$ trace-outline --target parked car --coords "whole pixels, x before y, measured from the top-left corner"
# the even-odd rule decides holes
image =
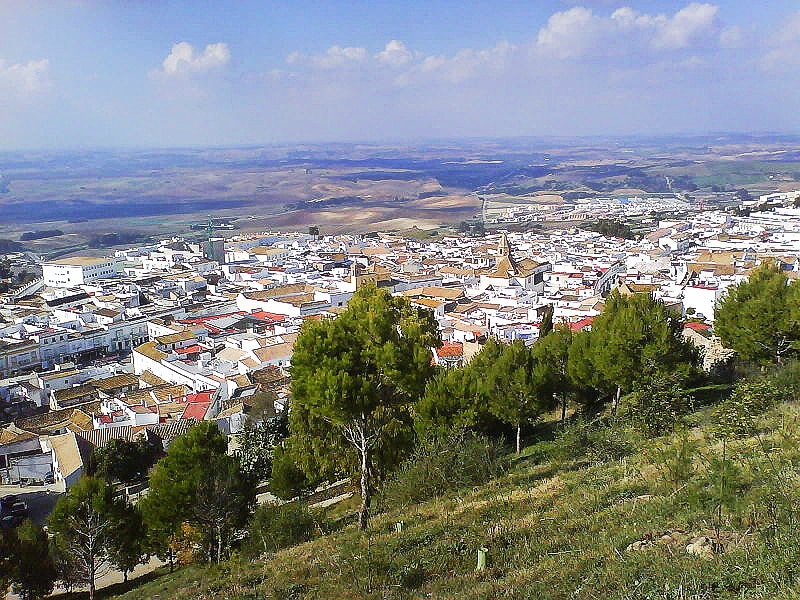
[[[9,530],[13,529],[19,525],[23,521],[23,517],[16,515],[8,515],[0,518],[0,530]]]
[[[0,498],[0,514],[5,515],[11,512],[11,510],[14,504],[20,501],[19,495],[14,494],[10,494]]]
[[[27,517],[29,513],[28,505],[24,502],[17,502],[12,505],[10,510],[10,514],[14,516],[19,516],[23,518]]]

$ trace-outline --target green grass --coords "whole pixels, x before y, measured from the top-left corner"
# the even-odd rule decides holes
[[[800,494],[800,408],[793,403],[781,405],[759,420],[757,437],[722,442],[710,433],[708,409],[691,416],[692,429],[666,437],[647,441],[625,428],[607,428],[601,434],[568,437],[571,446],[554,453],[560,439],[529,446],[507,475],[476,488],[459,490],[401,511],[375,516],[367,533],[349,527],[254,562],[234,559],[223,565],[204,568],[192,566],[157,577],[117,597],[127,600],[150,598],[307,599],[417,598],[646,599],[719,599],[794,598],[800,596],[800,539],[795,511]],[[725,551],[705,559],[686,553],[686,544],[702,534],[721,544]],[[480,547],[488,548],[488,569],[475,573],[476,553]],[[643,550],[627,551],[630,543],[645,541]],[[394,523],[403,520],[403,532],[395,532]]]

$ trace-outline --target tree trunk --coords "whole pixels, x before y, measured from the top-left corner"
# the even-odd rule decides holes
[[[363,440],[360,450],[361,456],[361,479],[360,484],[362,501],[359,513],[359,530],[366,530],[368,522],[371,497],[370,485],[369,452],[367,445],[366,440]]]
[[[217,526],[217,551],[216,562],[219,563],[222,561],[223,541],[222,526]]]
[[[123,583],[127,583],[128,581],[128,570],[126,569],[124,570],[123,571]]]
[[[616,392],[614,400],[612,406],[612,416],[616,416],[621,396],[621,387],[618,386]]]
[[[567,409],[567,395],[563,393],[562,397],[561,406],[561,421],[562,425],[565,422]]]
[[[516,434],[516,453],[519,454],[521,453],[521,424],[517,423]]]
[[[93,554],[90,558],[89,565],[88,581],[89,585],[89,600],[94,600],[95,596],[95,560]]]

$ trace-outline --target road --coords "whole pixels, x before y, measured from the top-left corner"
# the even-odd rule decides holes
[[[54,486],[29,486],[7,485],[5,486],[0,486],[0,497],[12,494],[17,495],[20,501],[27,503],[29,510],[29,518],[38,525],[42,525],[46,524],[47,519],[61,494],[53,490]]]

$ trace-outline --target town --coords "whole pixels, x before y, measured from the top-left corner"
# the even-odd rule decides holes
[[[434,312],[444,345],[431,350],[438,365],[457,366],[469,361],[488,339],[536,341],[545,312],[574,331],[590,328],[612,288],[623,294],[649,293],[686,319],[684,335],[703,350],[706,370],[723,366],[732,355],[713,334],[715,305],[729,286],[741,282],[761,261],[773,260],[792,278],[800,271],[800,209],[793,206],[800,192],[771,195],[744,216],[718,211],[702,211],[682,219],[662,220],[640,239],[609,238],[585,229],[515,233],[503,230],[483,236],[445,236],[432,242],[381,234],[325,236],[314,228],[308,233],[268,233],[219,238],[193,243],[174,237],[149,246],[119,250],[104,258],[77,256],[42,262],[42,276],[2,295],[0,337],[0,474],[4,485],[41,485],[62,493],[79,480],[91,452],[114,439],[154,439],[164,447],[198,421],[215,421],[222,433],[234,439],[248,421],[265,417],[251,412],[253,398],[266,391],[274,401],[267,414],[278,414],[289,407],[289,372],[294,344],[303,321],[336,317],[357,289],[369,281]],[[11,264],[29,259],[20,253],[5,256]]]

